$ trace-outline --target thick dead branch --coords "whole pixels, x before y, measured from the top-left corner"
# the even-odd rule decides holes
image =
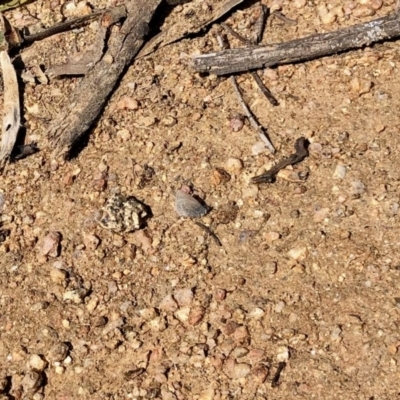
[[[91,126],[102,110],[109,96],[126,67],[130,64],[143,44],[144,38],[148,31],[148,25],[161,0],[132,0],[127,3],[128,14],[126,20],[120,29],[112,32],[108,44],[108,49],[103,57],[85,76],[72,93],[65,109],[52,123],[48,132],[48,138],[57,155],[67,156],[73,145]]]
[[[194,69],[199,72],[207,72],[218,75],[222,75],[246,71],[279,65],[308,60],[370,45],[380,41],[400,37],[400,14],[396,13],[385,17],[336,31],[327,33],[313,35],[303,38],[290,41],[284,43],[229,50],[196,56],[192,60]]]

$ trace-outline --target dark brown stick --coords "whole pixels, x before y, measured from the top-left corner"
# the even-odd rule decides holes
[[[201,55],[193,58],[193,68],[199,72],[207,72],[219,75],[229,74],[296,62],[309,60],[370,45],[380,41],[400,37],[400,14],[396,13],[385,17],[332,32],[313,35],[279,44],[275,44],[259,47],[225,50],[220,52]]]
[[[260,184],[261,183],[270,183],[274,182],[276,174],[282,169],[287,167],[287,166],[296,164],[304,160],[309,154],[308,147],[309,143],[307,139],[303,137],[301,137],[296,140],[295,145],[295,153],[284,159],[268,171],[260,175],[256,176],[251,179],[252,183]]]
[[[22,36],[24,42],[31,42],[44,39],[56,34],[72,30],[88,24],[95,19],[99,17],[109,10],[102,10],[100,11],[96,11],[89,15],[86,15],[82,17],[78,17],[53,26],[36,33],[32,34],[23,34]],[[124,6],[118,6],[111,10],[110,11],[114,14],[120,15],[122,17],[126,17],[126,10]]]
[[[148,25],[161,0],[132,0],[127,2],[127,19],[119,30],[112,33],[108,42],[108,49],[103,57],[85,76],[77,87],[72,93],[64,112],[54,119],[48,131],[48,138],[57,155],[67,156],[75,142],[89,129],[102,110],[109,96],[126,67],[130,64],[143,44],[144,38],[148,31]]]

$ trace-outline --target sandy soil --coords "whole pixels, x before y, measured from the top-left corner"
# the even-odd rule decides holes
[[[268,131],[278,151],[274,157],[260,147],[259,139],[246,120],[242,130],[234,131],[229,121],[241,109],[228,79],[195,74],[189,66],[190,55],[218,50],[215,27],[193,38],[182,40],[134,63],[127,71],[85,144],[70,162],[53,159],[45,131],[52,118],[67,104],[68,95],[81,78],[51,79],[48,84],[35,79],[35,68],[65,61],[68,52],[89,46],[96,30],[95,22],[83,31],[66,33],[35,43],[26,50],[23,102],[27,142],[37,141],[41,152],[10,165],[0,181],[1,210],[0,261],[0,383],[1,399],[217,399],[395,399],[399,394],[399,228],[398,221],[400,173],[397,101],[400,91],[399,57],[396,40],[345,54],[258,72],[280,103],[274,108],[263,96],[248,73],[237,77],[249,106]],[[265,5],[280,6],[285,15],[299,22],[294,27],[271,17],[262,43],[278,42],[355,24],[392,13],[395,1],[295,1],[265,1]],[[114,233],[95,222],[104,204],[115,192],[135,197],[150,207],[152,215],[144,229],[131,233]],[[293,169],[305,180],[294,183],[278,177],[276,183],[257,187],[248,180],[292,152],[295,139],[305,135],[311,143],[309,157]],[[212,210],[199,221],[211,227],[222,243],[221,247],[191,219],[180,219],[174,209],[175,192],[183,182],[192,184],[195,192]],[[49,25],[61,20],[61,8],[69,15],[83,11],[56,1],[37,1],[6,14],[17,26],[38,24],[36,18]],[[191,20],[215,6],[218,0],[197,1],[176,7],[167,18],[164,27]],[[249,35],[258,14],[259,4],[244,5],[225,21],[243,35]],[[278,384],[272,384],[278,368],[285,362]],[[231,37],[233,48],[242,45]],[[93,6],[113,5],[92,1]]]

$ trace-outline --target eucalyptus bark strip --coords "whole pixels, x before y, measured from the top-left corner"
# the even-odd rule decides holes
[[[80,83],[73,91],[65,108],[53,121],[48,131],[49,145],[55,149],[55,155],[67,156],[75,143],[89,130],[93,123],[97,119],[115,86],[125,69],[132,61],[144,43],[144,39],[148,31],[148,25],[161,1],[162,0],[132,0],[127,3],[127,17],[121,28],[111,33],[108,43],[106,53],[82,79]]]
[[[395,13],[388,16],[332,32],[312,35],[282,43],[227,50],[195,56],[192,60],[192,67],[198,72],[207,72],[218,75],[230,74],[297,62],[301,62],[350,50],[368,46],[374,43],[400,37],[400,13]]]
[[[10,157],[16,141],[18,132],[20,128],[20,107],[18,83],[16,73],[7,51],[0,51],[0,64],[3,77],[4,89],[3,123],[2,126],[2,137],[0,149],[0,166],[2,166],[6,160]]]

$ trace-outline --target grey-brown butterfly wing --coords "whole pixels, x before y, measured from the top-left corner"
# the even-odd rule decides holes
[[[192,196],[180,190],[176,191],[175,204],[175,209],[178,215],[182,217],[191,218],[196,218],[204,216],[208,211],[208,209]]]

